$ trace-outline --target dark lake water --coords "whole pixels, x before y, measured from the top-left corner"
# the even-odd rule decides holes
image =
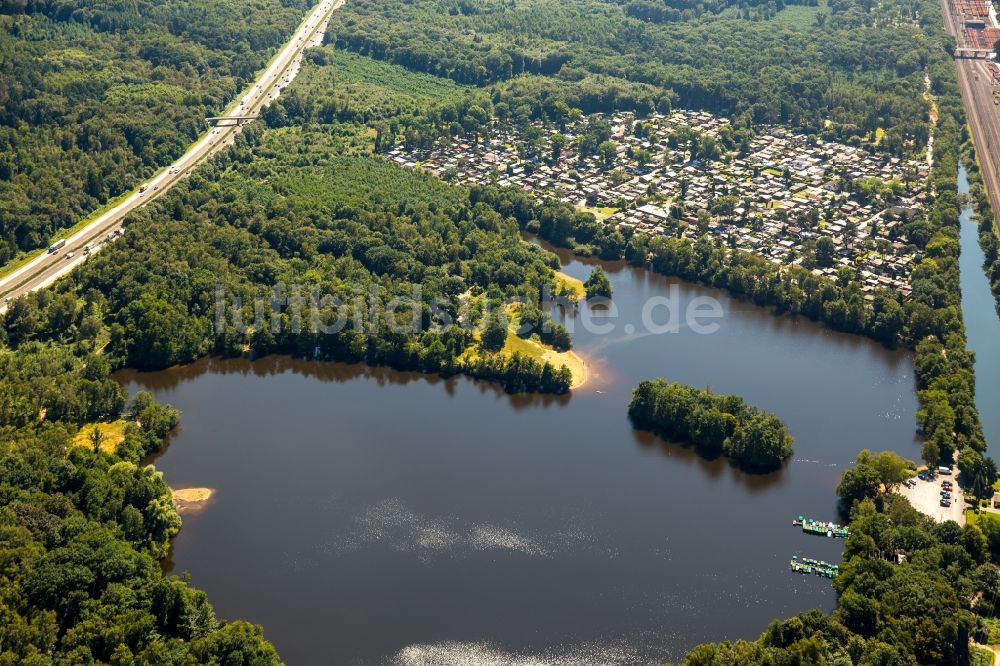
[[[204,512],[188,517],[174,545],[172,566],[208,592],[221,616],[258,622],[289,664],[534,664],[656,664],[681,658],[697,642],[756,637],[771,620],[815,607],[830,611],[836,599],[828,580],[789,573],[787,560],[794,554],[837,561],[844,542],[804,535],[790,523],[798,514],[833,519],[837,478],[861,448],[892,449],[918,459],[914,433],[915,393],[910,355],[730,299],[724,293],[606,262],[620,316],[612,333],[598,336],[583,329],[575,313],[575,348],[588,359],[590,381],[568,398],[508,396],[484,383],[282,358],[202,362],[157,373],[124,372],[119,377],[133,391],[143,388],[183,410],[182,426],[156,464],[173,487],[209,486],[218,492]],[[794,459],[783,471],[767,476],[745,476],[722,460],[706,461],[685,449],[633,431],[625,413],[631,389],[638,381],[657,376],[740,395],[785,419],[796,438]],[[702,336],[687,328],[665,335],[638,334],[643,303],[673,293],[685,304],[699,295],[718,299],[724,313],[718,332]],[[563,255],[566,272],[585,279],[593,263]]]
[[[985,256],[979,244],[977,226],[970,207],[965,207],[961,214],[961,252],[960,265],[963,314],[966,326],[968,345],[976,354],[977,403],[990,454],[996,459],[1000,459],[1000,368],[1000,322],[995,307],[995,300],[983,268]],[[960,166],[959,177],[959,191],[967,193],[969,189],[966,169]]]

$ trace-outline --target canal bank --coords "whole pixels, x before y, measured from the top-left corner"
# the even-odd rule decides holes
[[[988,279],[984,272],[985,256],[979,243],[979,234],[971,205],[966,204],[962,209],[960,217],[960,240],[961,246],[960,269],[963,317],[965,323],[968,347],[975,353],[976,400],[990,456],[1000,460],[1000,318],[997,314],[995,302]],[[969,184],[965,167],[959,166],[959,194],[969,194]]]

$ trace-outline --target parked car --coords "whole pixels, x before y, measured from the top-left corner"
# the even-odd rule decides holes
[[[940,495],[941,495],[942,499],[946,499],[950,500],[951,498],[951,493],[947,491],[941,491]]]
[[[940,503],[940,507],[941,506],[946,508],[951,506],[951,501],[947,499],[941,499]]]

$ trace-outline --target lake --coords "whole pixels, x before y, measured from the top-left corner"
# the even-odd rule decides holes
[[[183,411],[182,425],[156,463],[172,487],[208,486],[217,490],[206,510],[186,518],[169,563],[175,573],[190,572],[193,584],[207,591],[221,617],[260,622],[288,664],[529,664],[532,658],[562,664],[655,664],[678,659],[697,642],[756,637],[772,620],[814,607],[831,611],[836,599],[829,580],[792,574],[787,565],[792,554],[837,561],[844,542],[806,535],[790,524],[799,514],[833,520],[837,478],[861,448],[892,449],[916,460],[914,379],[911,355],[732,299],[719,290],[692,285],[620,264],[601,262],[612,281],[619,316],[611,333],[598,336],[580,325],[586,310],[565,313],[578,352],[586,358],[591,378],[570,397],[511,396],[480,382],[276,357],[257,360],[207,360],[157,373],[120,372],[130,392],[145,388]],[[751,403],[778,413],[796,437],[794,458],[782,471],[765,476],[748,475],[632,429],[625,413],[631,390],[640,380],[658,377],[742,395]],[[696,297],[716,298],[724,314],[715,333],[705,336],[683,325],[677,333],[644,335],[640,314],[644,304],[673,295],[683,307]],[[583,280],[596,263],[561,254],[566,272]]]

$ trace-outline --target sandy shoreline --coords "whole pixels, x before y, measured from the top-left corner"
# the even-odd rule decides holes
[[[537,359],[543,362],[547,362],[557,369],[564,365],[570,370],[572,378],[570,389],[577,389],[586,383],[588,376],[586,361],[579,354],[572,350],[560,352],[548,347],[533,339],[522,339],[521,342],[531,345],[537,350]]]
[[[175,489],[171,489],[174,502],[178,512],[183,515],[196,513],[202,511],[216,492],[213,488],[197,487],[195,488]]]
[[[588,381],[588,374],[586,361],[573,350],[564,353],[554,352],[550,352],[554,358],[550,359],[547,354],[542,357],[557,366],[564,365],[569,369],[572,375],[572,382],[570,386],[571,390],[582,387]]]

